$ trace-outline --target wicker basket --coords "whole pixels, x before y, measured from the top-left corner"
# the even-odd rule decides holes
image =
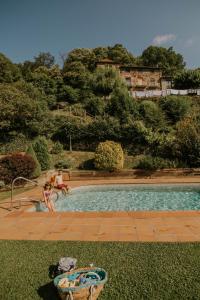
[[[70,272],[65,273],[56,277],[54,280],[54,285],[57,287],[59,295],[62,300],[96,300],[104,286],[104,285],[107,280],[107,274],[104,269],[92,267],[87,267],[89,268],[82,268],[76,269]],[[71,288],[60,288],[58,285],[59,280],[64,277],[66,277],[75,273],[80,272],[92,272],[90,271],[96,272],[100,272],[105,273],[105,277],[101,280],[95,283],[95,285],[84,285]]]

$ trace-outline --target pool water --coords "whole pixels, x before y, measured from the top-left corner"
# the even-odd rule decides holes
[[[69,195],[60,197],[55,203],[56,211],[131,211],[154,210],[200,210],[200,185],[142,185],[125,185],[122,184],[118,185],[101,185],[81,187],[72,189]],[[35,210],[46,210],[43,208],[38,208]]]

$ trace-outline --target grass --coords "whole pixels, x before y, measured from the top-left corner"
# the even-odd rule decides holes
[[[148,299],[156,300],[167,299],[200,299],[200,243],[187,243],[183,244],[171,243],[120,243],[108,242],[104,243],[86,242],[70,242],[58,241],[54,242],[38,241],[0,241],[0,263],[1,267],[0,284],[0,299],[8,300],[12,299],[19,300],[23,299],[30,300],[38,299],[51,300],[55,300],[59,299],[53,286],[52,281],[48,275],[49,267],[56,264],[61,256],[71,256],[78,259],[78,266],[86,266],[93,262],[97,266],[105,268],[108,273],[109,279],[99,299],[102,300],[113,300]]]
[[[73,169],[78,169],[79,167],[83,162],[94,158],[94,152],[80,151],[74,151],[70,152],[68,151],[64,151],[60,154],[52,155],[52,167],[57,161],[62,160],[69,159],[69,158],[74,160],[74,164]],[[125,155],[124,166],[125,169],[132,169],[137,163],[141,157],[141,155],[135,156],[131,156]]]
[[[52,155],[52,162],[53,166],[58,161],[68,159],[72,159],[74,161],[73,168],[74,169],[78,169],[80,165],[81,164],[85,161],[89,160],[94,158],[94,152],[78,151],[74,151],[70,152],[68,151],[64,151],[60,154]]]
[[[1,191],[0,194],[0,202],[11,197],[11,191],[9,190],[5,191]],[[14,191],[14,196],[29,190],[33,189],[33,187],[27,186],[29,187],[15,188]]]

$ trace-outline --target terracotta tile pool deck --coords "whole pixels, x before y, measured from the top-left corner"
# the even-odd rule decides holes
[[[52,213],[42,212],[27,212],[27,206],[23,206],[20,210],[14,209],[11,213],[0,204],[0,220],[1,224],[0,229],[0,239],[33,240],[50,240],[97,241],[121,241],[144,242],[177,242],[200,241],[200,211],[145,211],[127,212],[123,211],[115,212],[56,212]],[[70,182],[70,187],[95,184],[117,184],[121,183],[125,184],[144,183],[148,184],[155,183],[200,183],[200,177],[194,177],[143,179],[126,179],[75,181]],[[28,197],[32,199],[41,199],[41,187],[38,187],[15,197]]]

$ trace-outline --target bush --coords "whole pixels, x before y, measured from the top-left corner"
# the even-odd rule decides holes
[[[176,163],[173,161],[172,161],[158,157],[146,156],[140,160],[136,166],[137,169],[154,170],[159,169],[170,168],[174,168],[176,167]]]
[[[107,141],[99,144],[96,150],[95,155],[95,166],[97,169],[113,171],[115,170],[119,170],[123,168],[124,160],[124,156],[123,151],[121,145],[112,141]]]
[[[32,146],[33,145],[30,145],[27,150],[26,153],[27,154],[31,156],[35,162],[35,166],[36,165],[32,175],[32,178],[36,178],[40,176],[41,174],[41,167],[39,162],[37,158],[34,150]]]
[[[93,170],[95,167],[94,162],[94,158],[90,159],[84,161],[80,163],[79,168],[79,169],[84,170]]]
[[[36,166],[35,162],[31,156],[26,154],[14,154],[3,157],[0,161],[0,180],[4,181],[6,185],[11,183],[14,178],[21,176],[27,178],[31,178]]]
[[[157,128],[162,126],[165,124],[164,115],[158,104],[150,100],[145,100],[140,103],[139,110],[140,114],[143,119],[146,126],[149,127]]]
[[[41,170],[48,170],[50,167],[51,159],[49,154],[47,141],[46,138],[43,137],[39,137],[35,142],[33,145],[33,148],[35,152],[37,158],[41,166]]]
[[[61,154],[59,153],[63,152],[63,145],[59,142],[55,142],[55,143],[52,148],[51,151],[52,154]]]
[[[0,151],[1,154],[8,154],[20,152],[25,152],[28,144],[28,141],[26,137],[22,134],[18,133],[17,136],[13,137],[13,138],[6,142],[1,144]]]
[[[191,108],[191,102],[189,97],[171,96],[169,96],[165,98],[161,98],[160,103],[161,107],[165,113],[169,121],[170,121],[173,123],[175,123],[179,121],[183,118],[190,112]]]
[[[68,169],[73,168],[74,164],[75,164],[74,159],[70,158],[67,159],[63,160],[61,160],[57,161],[54,166],[56,169]]]

